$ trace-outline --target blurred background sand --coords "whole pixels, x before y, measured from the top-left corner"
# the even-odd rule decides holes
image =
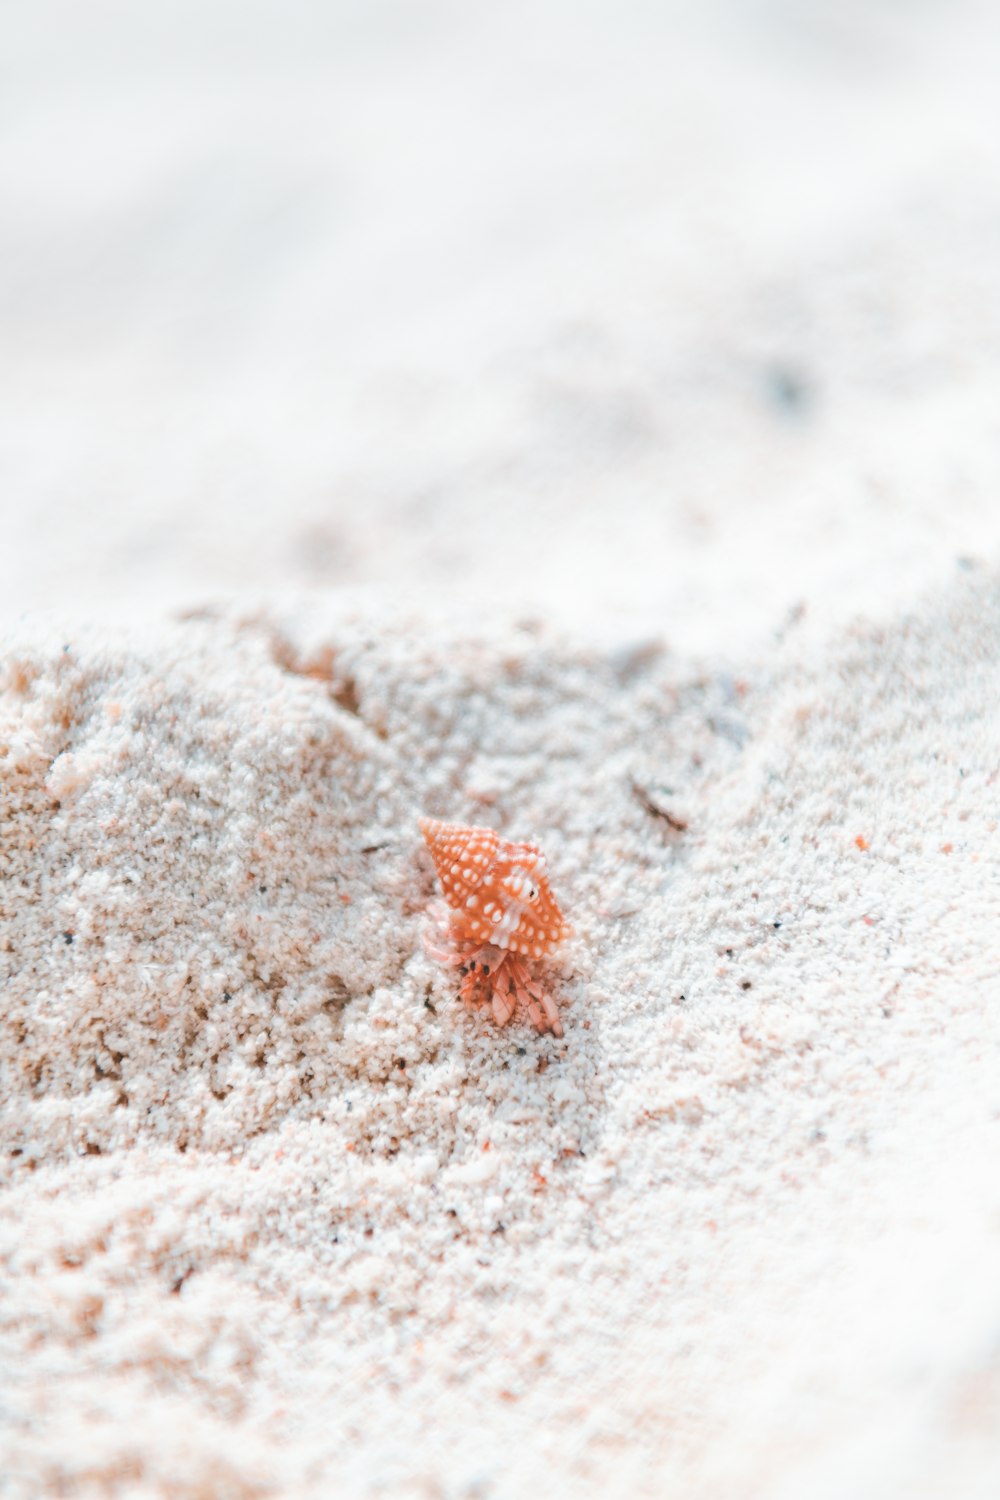
[[[336,584],[501,599],[574,622],[650,621],[678,643],[722,649],[778,627],[789,608],[805,602],[812,618],[881,607],[1000,540],[1000,208],[997,8],[970,0],[712,0],[708,3],[296,4],[73,5],[45,0],[7,12],[0,68],[0,507],[0,595],[6,615],[35,607],[152,614],[230,592]]]

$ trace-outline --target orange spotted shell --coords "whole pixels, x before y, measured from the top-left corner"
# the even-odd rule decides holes
[[[472,941],[485,943],[533,958],[550,957],[573,930],[565,921],[549,886],[544,856],[534,844],[509,842],[490,828],[443,823],[437,819],[421,818],[420,826],[433,858],[446,901],[451,909],[451,924]]]

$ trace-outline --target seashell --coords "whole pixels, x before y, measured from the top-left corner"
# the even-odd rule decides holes
[[[490,828],[447,823],[424,817],[418,821],[433,859],[446,903],[435,938],[426,943],[429,953],[445,964],[460,968],[464,978],[459,992],[468,1009],[488,1005],[498,1025],[504,1026],[523,1002],[536,1029],[563,1035],[559,1014],[551,997],[530,973],[528,960],[549,958],[571,933],[549,885],[544,856],[535,844],[510,842]]]
[[[470,937],[533,958],[551,957],[573,930],[566,922],[549,886],[544,856],[535,844],[510,842],[489,828],[444,823],[424,817],[419,823],[430,850],[447,903],[458,918],[458,923]]]

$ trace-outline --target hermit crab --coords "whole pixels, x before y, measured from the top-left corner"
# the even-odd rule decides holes
[[[490,828],[445,823],[431,818],[420,818],[419,825],[432,855],[445,900],[431,908],[436,925],[424,941],[428,954],[447,966],[457,968],[463,977],[459,992],[467,1010],[489,1006],[497,1026],[506,1026],[521,1002],[537,1030],[562,1037],[563,1030],[555,1002],[532,972],[531,961],[551,957],[571,932],[549,887],[544,856],[535,844],[510,842]]]

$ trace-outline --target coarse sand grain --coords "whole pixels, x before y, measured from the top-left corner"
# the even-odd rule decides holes
[[[34,626],[6,644],[0,700],[0,1050],[4,1187],[0,1207],[3,1497],[404,1497],[844,1495],[996,1494],[1000,1230],[998,737],[1000,581],[976,569],[896,618],[841,630],[820,646],[795,636],[742,662],[680,659],[653,640],[606,646],[504,616],[420,616],[335,602],[212,611],[140,632]],[[434,878],[415,820],[425,812],[541,841],[575,938],[549,970],[567,1034],[560,1040],[466,1016],[419,941]]]

